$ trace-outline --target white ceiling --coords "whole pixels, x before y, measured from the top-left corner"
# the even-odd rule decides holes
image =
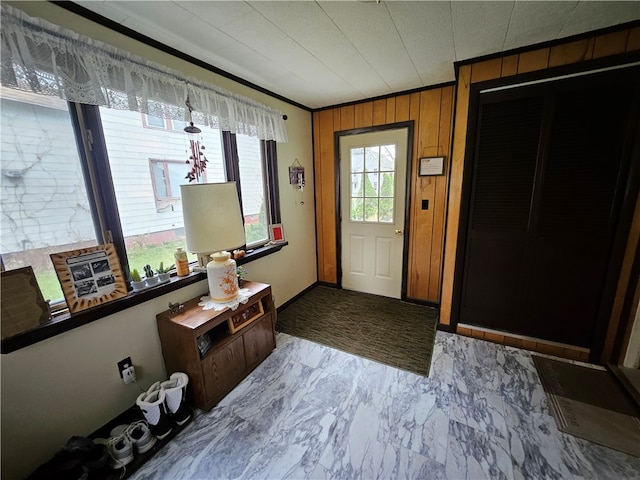
[[[454,62],[582,33],[640,19],[640,1],[274,1],[83,1],[75,3],[160,42],[265,89],[312,109],[346,103],[433,85],[454,80]]]

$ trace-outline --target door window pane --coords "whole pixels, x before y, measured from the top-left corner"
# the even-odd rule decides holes
[[[150,264],[154,272],[162,261],[165,267],[175,263],[173,253],[178,246],[186,249],[179,185],[188,183],[186,176],[191,167],[187,164],[189,141],[184,131],[145,128],[140,113],[100,108],[100,113],[108,154],[129,264],[131,269],[135,268],[142,272],[145,265]],[[205,126],[200,126],[205,155],[208,161],[205,176],[199,181],[214,182],[225,182],[225,175],[220,132]],[[190,255],[190,261],[196,261],[195,255]]]
[[[55,302],[63,299],[62,291],[49,256],[52,253],[62,252],[97,245],[96,236],[86,189],[67,104],[58,98],[40,96],[8,89],[1,89],[1,152],[2,164],[0,180],[2,209],[1,236],[2,259],[7,270],[32,266],[44,298]]]
[[[396,164],[395,154],[396,150],[395,145],[381,145],[362,148],[350,149],[351,192],[351,208],[350,217],[352,221],[376,223],[394,223],[395,168]]]
[[[240,182],[247,246],[265,242],[269,239],[268,229],[266,196],[262,158],[259,139],[245,135],[237,134],[236,139],[238,153]]]

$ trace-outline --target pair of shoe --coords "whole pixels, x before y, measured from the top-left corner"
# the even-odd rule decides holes
[[[134,453],[141,454],[148,452],[155,445],[157,441],[156,437],[152,434],[148,424],[145,420],[140,420],[127,425],[121,425],[112,429],[110,438],[97,440],[105,445],[111,458],[110,465],[113,469],[124,468],[135,459]]]
[[[191,418],[192,413],[185,401],[188,377],[185,373],[177,372],[172,374],[167,381],[154,383],[149,389],[138,396],[136,403],[141,410],[148,423],[152,433],[160,440],[164,439],[172,432],[174,423],[181,426]]]
[[[79,436],[71,436],[62,449],[58,451],[52,459],[38,468],[33,474],[28,477],[31,480],[36,480],[45,479],[50,480],[54,479],[77,480],[87,480],[91,471],[100,469],[106,465],[108,455],[106,447],[88,438]]]

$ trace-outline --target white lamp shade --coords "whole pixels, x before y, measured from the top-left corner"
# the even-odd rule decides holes
[[[209,253],[229,250],[243,246],[246,242],[243,221],[235,182],[220,183],[190,184],[180,186],[181,190],[182,204],[187,250],[193,253]]]

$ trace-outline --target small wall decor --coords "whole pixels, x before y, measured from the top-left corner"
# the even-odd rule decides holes
[[[50,255],[71,314],[76,312],[108,302],[127,295],[127,287],[113,243],[71,251],[58,253]]]
[[[304,168],[297,159],[296,159],[293,165],[289,167],[290,180],[290,184],[295,185],[299,191],[303,191],[305,185]]]
[[[444,164],[445,156],[440,156],[438,157],[424,157],[420,158],[419,171],[419,176],[427,176],[444,175]]]
[[[3,340],[36,327],[50,319],[50,310],[49,305],[44,299],[31,266],[1,272],[1,336]]]
[[[282,224],[273,224],[269,226],[270,238],[271,242],[276,243],[281,243],[286,241],[285,238]]]

